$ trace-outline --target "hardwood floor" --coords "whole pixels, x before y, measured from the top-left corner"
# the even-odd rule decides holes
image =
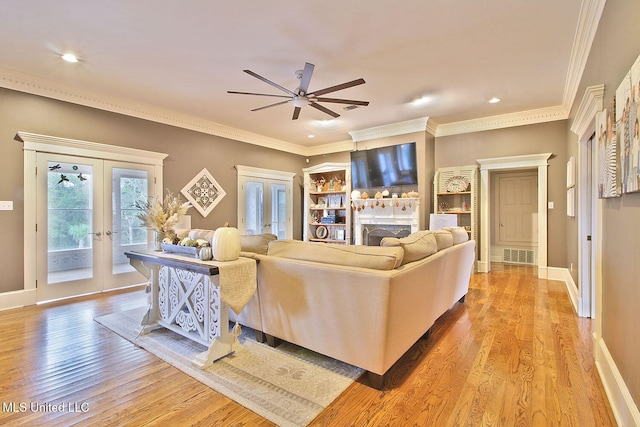
[[[615,422],[592,358],[591,321],[575,315],[562,283],[537,279],[532,268],[493,265],[494,272],[473,275],[469,293],[464,304],[458,303],[434,325],[431,335],[415,344],[389,372],[385,390],[379,391],[368,387],[365,374],[313,421],[313,426],[614,426]],[[271,423],[205,386],[92,321],[97,316],[145,305],[147,296],[140,290],[115,292],[73,300],[0,312],[0,401],[0,425],[82,426],[91,425],[148,426],[182,425],[267,426]],[[64,412],[53,412],[54,405],[63,405]]]

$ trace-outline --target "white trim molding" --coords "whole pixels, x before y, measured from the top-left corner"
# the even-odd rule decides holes
[[[168,155],[164,153],[153,152],[125,147],[23,132],[18,132],[14,139],[19,142],[23,143],[24,171],[24,228],[23,232],[24,248],[23,276],[24,280],[24,290],[0,294],[0,309],[36,304],[36,268],[35,263],[37,251],[36,243],[37,203],[37,184],[36,177],[37,153],[42,152],[94,158],[117,161],[123,161],[154,166],[155,184],[155,196],[162,196],[163,182],[163,161]]]
[[[23,150],[28,151],[38,151],[59,154],[98,158],[103,158],[116,161],[121,161],[155,165],[162,165],[164,160],[168,154],[137,149],[121,146],[117,146],[99,143],[38,134],[23,132],[18,132],[15,139],[20,142],[23,142]]]
[[[579,16],[566,79],[563,97],[563,105],[568,106],[572,106],[578,90],[591,48],[606,1],[607,0],[583,0]]]
[[[547,265],[548,244],[547,239],[547,202],[548,160],[553,153],[538,154],[482,159],[476,160],[480,165],[480,243],[480,258],[477,268],[479,272],[490,272],[490,218],[491,213],[489,172],[497,170],[508,170],[537,168],[538,182],[538,213],[537,217],[538,223],[538,277],[546,279],[548,274]]]
[[[399,135],[417,132],[423,132],[427,131],[427,123],[430,117],[424,117],[422,118],[375,127],[366,129],[358,130],[349,132],[354,142],[364,141],[373,139],[384,138]]]
[[[261,135],[191,116],[145,104],[136,103],[129,100],[114,97],[57,83],[50,80],[29,75],[0,67],[0,87],[6,88],[98,109],[125,115],[207,134],[217,136],[305,156],[305,147],[300,145]]]
[[[599,338],[595,342],[596,362],[596,366],[601,379],[618,426],[640,426],[640,413],[626,384],[618,368],[603,339]]]
[[[579,314],[579,308],[581,305],[580,296],[576,285],[568,269],[564,268],[551,267],[547,267],[547,273],[548,271],[547,279],[552,280],[564,282],[567,290],[568,295],[570,299],[574,309],[577,314]]]
[[[436,137],[440,137],[468,133],[491,130],[542,123],[567,119],[569,114],[568,108],[560,104],[559,106],[551,107],[493,116],[469,120],[449,123],[439,125],[435,134]]]
[[[576,112],[576,116],[571,126],[571,131],[578,135],[579,139],[583,140],[590,136],[594,131],[595,116],[598,112],[602,111],[603,105],[604,92],[605,88],[604,84],[591,86],[586,88],[585,93]]]

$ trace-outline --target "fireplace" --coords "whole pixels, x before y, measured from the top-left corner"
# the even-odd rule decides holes
[[[383,237],[404,237],[419,230],[420,222],[420,198],[405,198],[401,199],[356,200],[352,202],[354,210],[354,229],[352,234],[356,245],[378,246]]]
[[[381,241],[385,237],[393,237],[400,238],[408,236],[411,232],[411,225],[409,224],[400,225],[388,224],[365,224],[362,228],[362,244],[368,246],[379,246]]]

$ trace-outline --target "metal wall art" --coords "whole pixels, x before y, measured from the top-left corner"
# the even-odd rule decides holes
[[[213,177],[205,167],[180,191],[202,216],[206,217],[224,197],[226,193],[219,184]]]

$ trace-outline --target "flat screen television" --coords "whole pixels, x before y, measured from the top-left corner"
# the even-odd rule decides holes
[[[401,144],[351,152],[351,163],[352,189],[367,189],[381,187],[393,187],[413,185],[418,185],[417,176],[416,142]]]

